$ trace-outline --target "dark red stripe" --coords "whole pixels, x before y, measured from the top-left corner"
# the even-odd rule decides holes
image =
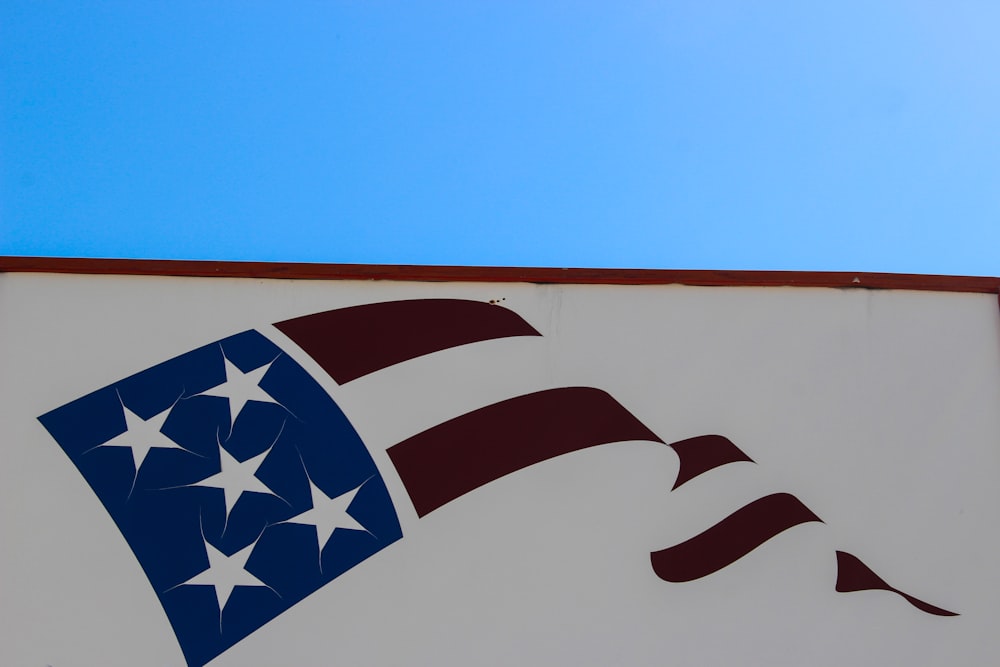
[[[388,452],[420,517],[461,496],[505,475],[559,455],[606,443],[635,440],[662,442],[659,438],[606,392],[589,387],[568,387],[548,390],[516,397],[479,409],[438,425],[389,448]]]
[[[836,551],[838,571],[836,586],[837,592],[852,592],[864,590],[882,590],[896,593],[905,599],[916,608],[930,614],[942,616],[957,616],[958,614],[932,605],[892,587],[855,556],[846,552]]]
[[[671,582],[686,582],[709,575],[729,565],[780,533],[798,524],[821,520],[795,497],[785,492],[763,497],[745,506],[702,533],[678,545],[651,554],[652,568],[661,579]]]
[[[730,463],[741,461],[753,462],[754,461],[728,439],[719,435],[704,435],[669,444],[677,454],[680,460],[680,468],[672,489],[676,489],[688,481],[714,468]]]
[[[538,332],[511,310],[484,302],[452,299],[422,299],[369,304],[328,311],[279,322],[274,325],[313,358],[337,383],[342,384],[389,366],[430,353],[465,344],[512,336],[540,336]]]

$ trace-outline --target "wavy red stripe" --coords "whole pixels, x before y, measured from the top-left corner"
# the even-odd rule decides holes
[[[743,507],[702,533],[680,544],[651,554],[652,568],[661,579],[671,582],[686,582],[709,575],[733,563],[780,533],[798,524],[821,520],[795,497],[785,492],[763,497]]]
[[[342,384],[395,364],[438,351],[466,344],[505,337],[542,335],[510,309],[483,302],[453,299],[419,299],[368,304],[328,311],[279,322],[274,325],[314,359],[337,383]]]
[[[672,489],[676,489],[688,481],[710,470],[726,464],[741,461],[752,462],[754,461],[727,438],[719,435],[704,435],[669,444],[679,457],[680,468]]]
[[[837,551],[838,576],[835,589],[839,592],[852,592],[866,590],[882,590],[896,593],[905,599],[912,605],[925,613],[942,616],[956,616],[960,614],[940,608],[918,599],[891,586],[854,555],[841,551]]]
[[[513,398],[479,409],[438,425],[388,448],[388,452],[420,517],[469,492],[508,474],[556,456],[606,443],[634,440],[662,442],[658,437],[605,391],[587,387],[569,387],[542,391]]]

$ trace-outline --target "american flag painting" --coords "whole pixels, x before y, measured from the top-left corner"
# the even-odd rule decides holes
[[[392,497],[382,471],[346,412],[294,356],[303,352],[340,387],[388,368],[444,350],[509,338],[542,336],[537,329],[512,309],[482,301],[462,299],[406,299],[361,304],[275,322],[276,337],[252,329],[208,343],[47,411],[37,418],[94,491],[141,566],[189,665],[204,665],[403,537],[398,504],[422,518],[492,482],[545,461],[604,444],[632,441],[670,448],[680,461],[677,477],[663,481],[666,489],[685,487],[729,464],[754,464],[754,458],[729,438],[715,433],[667,443],[604,387],[580,385],[557,386],[515,395],[441,421],[388,447],[386,455],[406,494]],[[720,572],[776,536],[803,524],[822,524],[821,510],[807,506],[796,494],[784,491],[760,495],[725,517],[702,526],[692,538],[654,550],[645,561],[663,587],[700,580]],[[897,593],[903,606],[934,618],[957,615],[894,587],[851,552],[836,550],[837,575],[828,587],[843,592],[870,590]],[[389,419],[393,405],[380,406]]]

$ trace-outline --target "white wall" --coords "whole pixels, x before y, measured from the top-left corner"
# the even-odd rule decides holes
[[[295,356],[338,401],[370,448],[388,484],[403,525],[404,539],[342,576],[224,653],[214,664],[487,665],[533,664],[634,665],[983,665],[998,654],[995,605],[1000,593],[997,523],[1000,518],[1000,317],[995,296],[925,292],[782,288],[350,282],[0,274],[0,418],[4,458],[1,467],[0,665],[184,665],[164,612],[127,545],[84,480],[38,421],[38,415],[145,368],[231,334],[255,327],[290,352],[295,348],[268,323],[328,309],[384,300],[443,297],[502,301],[544,335],[478,343],[413,360],[338,387],[301,353]],[[667,442],[707,433],[725,434],[757,462],[726,465],[670,493],[678,462],[670,449],[639,442],[605,446],[548,461],[490,484],[418,520],[383,449],[446,419],[516,394],[569,384],[604,388]],[[663,583],[651,571],[648,553],[687,539],[757,497],[779,491],[793,493],[826,522],[795,527],[715,575],[684,584]],[[962,616],[930,617],[887,592],[835,593],[835,549],[853,552],[893,585]]]

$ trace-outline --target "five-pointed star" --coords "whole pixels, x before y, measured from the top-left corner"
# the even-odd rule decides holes
[[[310,480],[310,491],[313,508],[287,520],[288,523],[295,523],[315,526],[320,552],[324,549],[334,531],[338,528],[342,528],[370,532],[347,512],[348,507],[351,503],[363,484],[354,489],[343,494],[332,498],[328,496]]]
[[[270,587],[244,568],[256,544],[256,541],[230,556],[226,555],[205,541],[206,552],[209,560],[209,567],[205,570],[179,585],[209,585],[214,587],[221,615],[235,586],[245,586]]]
[[[244,373],[224,356],[226,381],[199,394],[209,396],[216,396],[228,399],[232,427],[246,403],[250,400],[281,405],[263,389],[258,385],[270,367],[272,362],[251,371]]]
[[[270,448],[260,454],[245,461],[240,461],[235,458],[220,444],[219,448],[221,471],[191,485],[223,489],[224,494],[227,522],[230,513],[243,493],[250,492],[268,494],[281,498],[277,494],[256,477],[256,472],[270,452]]]
[[[172,440],[165,434],[160,431],[173,406],[145,420],[140,417],[126,407],[121,403],[126,423],[126,431],[99,445],[99,447],[125,447],[130,449],[133,459],[136,476],[150,450],[154,448],[175,449],[187,450]]]

